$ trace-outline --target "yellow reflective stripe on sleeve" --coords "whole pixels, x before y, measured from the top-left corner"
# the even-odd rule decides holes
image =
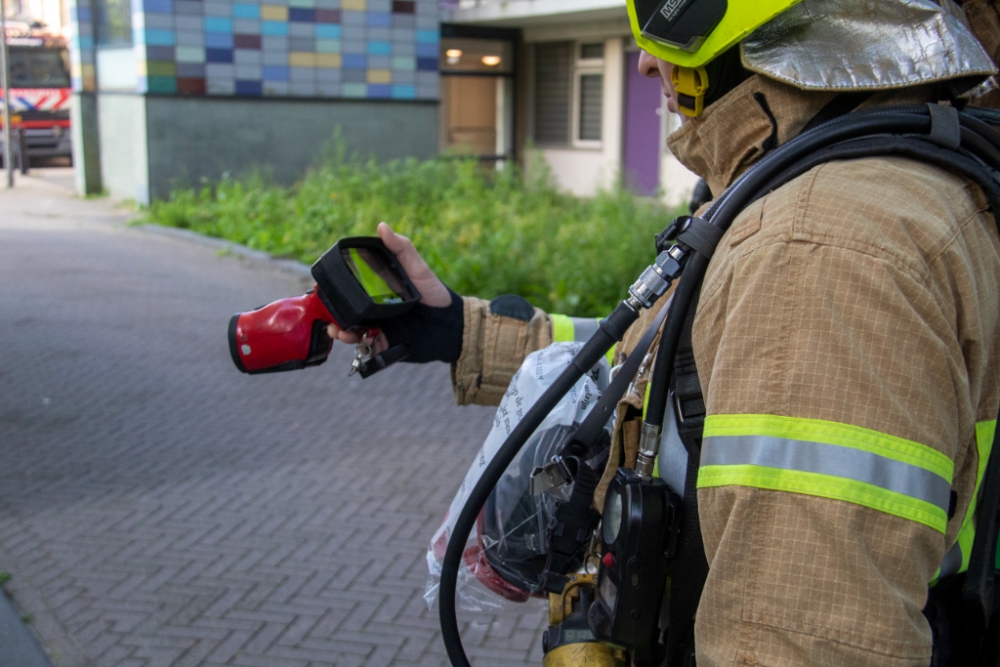
[[[587,342],[597,330],[600,320],[596,318],[574,318],[560,314],[550,314],[553,327],[553,342]],[[609,366],[613,364],[614,352],[614,347],[605,355]]]
[[[736,485],[805,494],[849,502],[921,523],[941,532],[945,531],[953,470],[952,461],[939,452],[919,443],[851,425],[825,421],[767,415],[712,415],[706,418],[698,488]]]
[[[574,342],[574,327],[572,318],[561,314],[550,314],[553,328],[553,342]]]
[[[967,510],[955,544],[946,556],[942,565],[934,579],[964,572],[968,569],[972,546],[975,538],[975,521],[979,492],[985,472],[987,462],[991,453],[996,427],[996,419],[976,423],[976,439],[978,458],[976,486],[971,502]]]

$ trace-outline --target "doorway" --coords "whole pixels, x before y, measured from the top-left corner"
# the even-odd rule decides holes
[[[441,152],[446,155],[476,156],[480,159],[501,161],[513,158],[513,108],[514,47],[512,43],[506,40],[463,37],[446,37],[441,40],[440,64],[441,80]]]
[[[662,133],[663,96],[659,79],[644,77],[638,70],[639,51],[627,53],[626,96],[624,108],[623,155],[623,176],[626,187],[634,193],[645,196],[655,195],[660,187],[660,170]]]

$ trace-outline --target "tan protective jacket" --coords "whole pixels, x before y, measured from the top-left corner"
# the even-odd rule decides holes
[[[705,280],[694,328],[694,348],[708,413],[698,486],[702,531],[710,571],[696,619],[698,667],[758,665],[769,667],[927,667],[931,653],[931,632],[921,612],[931,580],[968,566],[974,491],[990,446],[1000,397],[1000,240],[979,188],[937,168],[905,159],[869,159],[822,165],[750,206],[739,216],[718,247]],[[766,141],[788,142],[831,99],[828,94],[807,93],[755,76],[669,137],[670,150],[718,194],[761,155]],[[524,355],[553,339],[546,315],[538,311],[529,323],[491,315],[487,302],[467,299],[463,355],[453,370],[458,402],[497,402]],[[619,404],[613,458],[634,461],[645,381]],[[647,312],[620,347],[626,352],[636,343],[653,315]],[[927,90],[893,95],[890,102],[928,101]]]

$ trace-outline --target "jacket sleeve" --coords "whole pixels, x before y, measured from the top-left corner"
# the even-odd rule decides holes
[[[955,546],[974,497],[981,443],[996,405],[995,346],[997,309],[995,233],[960,182],[928,167],[872,162],[822,166],[746,210],[721,244],[707,274],[694,330],[695,350],[707,411],[698,484],[699,513],[710,570],[696,619],[698,666],[789,665],[926,667],[931,655],[930,628],[921,613],[929,587]]]
[[[553,318],[538,308],[532,308],[524,299],[516,308],[500,309],[504,314],[491,311],[491,302],[473,297],[464,297],[464,323],[462,355],[452,367],[453,390],[458,404],[495,405],[499,403],[512,377],[528,354],[554,342]]]

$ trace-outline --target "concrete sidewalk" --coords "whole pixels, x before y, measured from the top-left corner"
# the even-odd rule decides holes
[[[51,663],[36,639],[27,627],[20,614],[4,593],[0,590],[0,667],[52,667]]]
[[[30,178],[0,198],[0,569],[15,575],[7,588],[56,667],[158,667],[162,665],[272,667],[447,665],[436,616],[423,602],[426,545],[491,424],[493,409],[454,407],[446,365],[401,365],[367,380],[346,377],[353,350],[338,344],[326,365],[302,371],[251,377],[236,372],[229,357],[225,328],[232,313],[306,290],[308,283],[273,264],[218,255],[212,248],[126,226],[129,213],[115,210],[107,200],[79,200],[46,178]],[[535,601],[503,612],[463,615],[463,638],[474,665],[500,667],[540,665],[545,606]]]

